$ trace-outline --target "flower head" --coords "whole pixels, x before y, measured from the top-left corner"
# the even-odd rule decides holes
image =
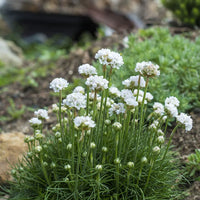
[[[125,102],[128,107],[133,108],[138,106],[138,102],[137,102],[135,97],[131,97],[133,98],[128,98],[124,99]]]
[[[104,76],[100,76],[94,75],[96,76],[91,76],[87,78],[87,80],[85,84],[89,86],[91,90],[100,90],[107,89],[108,87],[108,82],[107,80],[102,77]]]
[[[92,117],[86,116],[79,116],[74,119],[74,124],[77,128],[85,130],[89,130],[90,128],[94,128],[96,126],[95,122],[90,118]]]
[[[122,56],[119,53],[115,52],[114,52],[108,49],[102,49],[100,50],[96,53],[95,58],[99,60],[100,64],[105,65],[109,65],[113,68],[119,69],[124,63],[123,60]]]
[[[40,109],[34,112],[34,114],[40,119],[49,119],[48,113],[47,110],[43,109]]]
[[[145,82],[144,78],[138,75],[136,76],[132,76],[122,82],[122,84],[126,86],[127,88],[131,88],[138,87],[139,81],[139,76],[140,78],[140,87],[145,87]]]
[[[42,121],[37,118],[31,118],[29,121],[29,123],[33,126],[38,126],[42,124]]]
[[[82,64],[84,65],[79,66],[78,70],[79,74],[84,75],[82,76],[88,77],[92,75],[96,75],[97,73],[96,68],[91,65],[87,64]]]
[[[172,117],[176,117],[178,115],[178,111],[177,107],[172,104],[166,104],[165,107],[166,113],[170,116]]]
[[[182,125],[183,125],[186,131],[190,131],[192,128],[193,121],[191,117],[192,116],[189,116],[184,113],[180,113],[180,115],[176,116],[177,121]]]
[[[58,92],[64,89],[65,88],[67,88],[69,84],[70,83],[66,82],[68,81],[62,78],[55,78],[50,84],[50,88],[54,90],[54,92]]]
[[[168,97],[165,99],[165,105],[171,104],[177,107],[179,106],[180,102],[176,97],[172,96]]]
[[[122,113],[125,113],[125,108],[123,103],[113,103],[110,108],[109,111],[110,116],[114,115],[112,114],[114,113],[118,115]]]
[[[143,61],[144,62],[138,63],[136,65],[135,71],[140,73],[141,75],[149,77],[159,76],[160,74],[159,67],[158,65],[154,65],[151,61],[147,62]]]
[[[159,103],[160,102],[155,102],[153,106],[154,112],[155,113],[159,115],[159,116],[163,116],[165,111],[164,112],[164,108],[163,104]]]
[[[84,94],[85,93],[85,89],[83,87],[79,86],[77,86],[73,91],[73,93],[79,93]]]
[[[127,89],[123,89],[122,91],[121,89],[121,98],[123,99],[132,98],[133,96],[133,94],[131,90]]]
[[[116,97],[120,97],[121,94],[118,88],[112,86],[112,87],[109,88],[109,90],[110,94]]]
[[[71,108],[77,108],[75,109],[80,110],[82,108],[86,108],[86,96],[81,93],[72,93],[68,95],[67,94],[66,99],[63,100],[63,105],[65,105]]]

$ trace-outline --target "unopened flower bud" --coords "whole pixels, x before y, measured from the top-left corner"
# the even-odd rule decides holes
[[[32,158],[33,154],[32,152],[27,152],[27,156],[28,158]]]
[[[147,162],[147,158],[146,157],[142,157],[141,162],[144,164],[148,163]]]
[[[105,125],[110,125],[111,123],[112,122],[108,119],[106,120],[105,121]]]
[[[61,137],[61,133],[60,132],[56,132],[55,135],[56,138],[60,138]]]
[[[163,136],[159,136],[157,139],[158,143],[163,144],[165,140]]]
[[[68,182],[69,180],[68,176],[67,178],[66,176],[63,180],[64,182]]]
[[[58,142],[61,143],[62,143],[62,138],[58,138]]]
[[[67,117],[65,117],[64,120],[65,123],[69,123],[67,122],[69,121]]]
[[[67,111],[67,108],[63,106],[61,108],[61,112],[64,113]]]
[[[159,136],[164,136],[164,132],[160,129],[158,129],[157,132]]]
[[[103,146],[105,147],[102,147],[102,151],[105,152],[109,151],[108,150],[107,147]]]
[[[12,175],[16,175],[16,173],[17,173],[15,169],[12,169],[11,172]]]
[[[115,130],[119,130],[123,127],[122,126],[119,122],[115,122],[112,126],[113,126],[113,128],[117,129]]]
[[[153,153],[158,154],[160,153],[160,148],[157,146],[156,145],[153,149]]]
[[[42,162],[43,166],[48,166],[48,163],[46,162]]]
[[[71,168],[72,167],[68,164],[64,166],[65,171],[66,170],[70,170]]]
[[[36,152],[38,153],[42,151],[42,147],[40,146],[36,146],[35,149]]]
[[[72,148],[72,144],[70,142],[67,146],[67,150],[71,150]]]
[[[93,149],[96,147],[96,144],[93,142],[90,143],[90,148]]]
[[[53,104],[52,107],[52,111],[54,112],[58,112],[59,108],[57,105],[58,104]]]
[[[96,167],[95,167],[97,171],[102,171],[102,165],[98,165],[100,164],[96,165]]]
[[[87,152],[85,150],[83,153],[83,157],[86,157],[87,156]]]
[[[50,166],[51,168],[55,168],[56,166],[56,165],[53,161]]]
[[[133,168],[134,166],[134,162],[128,162],[127,165],[129,168]]]
[[[117,157],[114,161],[115,164],[120,164],[121,160],[118,158]]]

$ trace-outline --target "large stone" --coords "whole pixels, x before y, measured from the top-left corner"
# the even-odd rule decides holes
[[[5,40],[2,38],[0,38],[0,61],[6,65],[11,66],[21,66],[23,63],[23,55],[22,50],[13,43],[13,42]]]
[[[22,133],[18,132],[15,132],[11,133],[4,133],[0,134],[0,183],[5,183],[6,181],[11,180],[10,172],[11,166],[12,165],[18,162],[18,159],[22,158],[24,152],[25,152],[27,148],[25,142],[24,144],[24,139],[25,135]]]

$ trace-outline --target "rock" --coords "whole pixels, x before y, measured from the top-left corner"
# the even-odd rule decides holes
[[[13,43],[13,42],[5,40],[2,38],[0,38],[0,61],[6,65],[17,66],[21,66],[23,63],[23,55],[22,50]]]
[[[25,142],[24,144],[24,139],[25,135],[22,133],[18,132],[15,132],[11,133],[4,133],[0,134],[0,183],[4,183],[9,180],[11,180],[11,177],[9,173],[11,166],[12,165],[16,163],[17,163],[18,159],[20,159],[27,148]]]

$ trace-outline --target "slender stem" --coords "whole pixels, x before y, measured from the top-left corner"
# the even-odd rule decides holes
[[[139,173],[137,181],[137,186],[139,183],[142,172],[144,164],[141,164]]]
[[[89,110],[89,86],[87,86],[87,104],[86,113],[88,116]]]
[[[150,178],[153,167],[154,163],[154,160],[151,160],[150,167],[150,168],[147,179],[145,184],[144,191],[145,193],[146,188],[147,188]]]
[[[175,132],[179,126],[179,124],[177,125],[176,126],[173,130],[171,134],[168,142],[167,147],[164,153],[163,157],[161,161],[162,164],[164,160],[169,149],[173,136]]]
[[[61,118],[62,120],[61,114],[61,110],[62,96],[62,90],[60,90],[59,93],[59,120],[61,131],[62,129],[62,125]]]
[[[97,190],[98,200],[102,199],[100,197],[100,172],[98,172],[97,177]]]

